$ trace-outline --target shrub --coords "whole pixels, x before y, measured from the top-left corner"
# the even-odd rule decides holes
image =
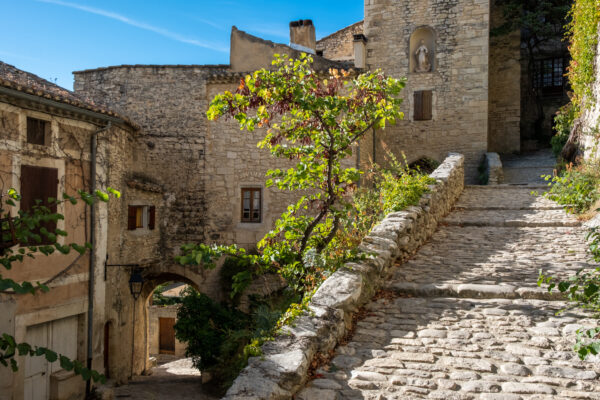
[[[569,137],[575,119],[577,114],[577,107],[573,103],[569,103],[558,110],[554,119],[554,126],[555,134],[551,139],[551,145],[554,155],[558,157],[560,154]]]
[[[600,198],[600,194],[598,190],[598,184],[600,181],[599,171],[595,168],[589,165],[582,165],[575,168],[572,164],[568,164],[559,176],[544,176],[551,187],[549,191],[545,193],[545,196],[558,203],[565,206],[565,208],[568,212],[580,214],[586,211]]]

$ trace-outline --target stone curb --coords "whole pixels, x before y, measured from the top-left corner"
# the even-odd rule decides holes
[[[438,297],[468,298],[475,299],[523,299],[534,300],[557,301],[566,300],[565,296],[557,292],[550,293],[546,290],[539,288],[520,288],[510,285],[472,284],[422,284],[407,282],[396,282],[386,286],[387,289],[392,290],[401,295],[411,295],[417,297],[427,297],[431,298]]]
[[[449,220],[444,222],[444,224],[450,226],[479,227],[577,227],[583,224],[579,221],[548,221],[536,222],[516,220],[483,221],[455,221]]]
[[[411,255],[433,234],[442,218],[448,214],[464,189],[464,155],[451,153],[431,175],[438,182],[430,187],[430,192],[423,195],[418,206],[412,206],[402,211],[388,214],[361,243],[359,249],[370,254],[371,258],[355,263],[348,263],[325,280],[313,297],[309,305],[310,312],[297,318],[293,326],[285,327],[275,339],[262,345],[262,356],[250,358],[248,365],[240,374],[223,399],[270,400],[289,399],[304,386],[312,358],[319,352],[325,353],[333,349],[351,327],[353,314],[371,298],[378,288],[383,286],[396,259],[405,259]]]

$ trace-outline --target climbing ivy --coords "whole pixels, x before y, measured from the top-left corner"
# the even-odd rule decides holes
[[[568,70],[568,76],[570,84],[573,90],[573,103],[578,107],[579,111],[586,109],[593,101],[592,85],[595,80],[595,76],[594,63],[598,41],[598,25],[600,22],[600,3],[596,0],[575,0],[569,13],[570,21],[567,26],[568,30],[567,36],[570,43],[569,48],[571,56],[571,61]]]

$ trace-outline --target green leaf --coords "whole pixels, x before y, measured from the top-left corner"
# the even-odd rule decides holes
[[[44,352],[46,360],[47,360],[52,363],[53,362],[55,362],[58,358],[58,354],[55,352],[51,350],[47,349],[45,349],[45,352]]]

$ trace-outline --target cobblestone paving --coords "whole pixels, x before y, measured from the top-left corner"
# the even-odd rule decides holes
[[[585,234],[575,219],[559,213],[555,205],[543,199],[531,197],[529,187],[510,188],[468,187],[459,201],[458,210],[452,213],[431,240],[411,260],[399,265],[388,287],[400,297],[372,301],[366,308],[366,317],[359,321],[350,341],[337,349],[331,362],[317,371],[317,375],[296,398],[300,400],[367,399],[385,400],[430,398],[437,399],[600,399],[600,357],[580,361],[572,350],[576,330],[582,326],[594,326],[595,321],[574,313],[555,314],[566,304],[561,301],[543,300],[545,292],[535,286],[540,267],[551,274],[565,275],[587,265]],[[498,221],[512,220],[521,211],[520,224],[512,226],[499,225]],[[477,220],[481,226],[465,223]]]

